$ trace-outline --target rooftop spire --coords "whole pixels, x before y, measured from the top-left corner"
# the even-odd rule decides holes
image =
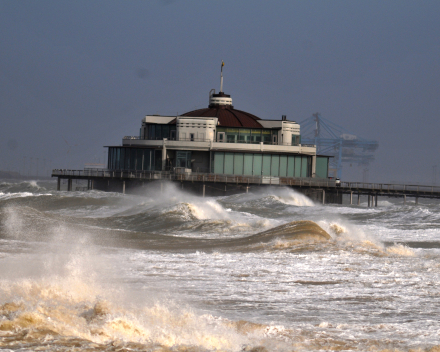
[[[224,64],[223,60],[222,59],[221,69],[221,73],[220,88],[220,93],[224,92],[223,91],[223,77],[222,72]]]

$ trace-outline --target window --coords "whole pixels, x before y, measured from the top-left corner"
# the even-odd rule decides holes
[[[194,133],[190,133],[190,140],[193,141],[194,141]]]
[[[300,143],[300,136],[298,135],[292,135],[292,145],[295,146],[299,145]]]
[[[191,152],[189,151],[177,151],[176,154],[176,166],[178,167],[187,168],[191,168]]]

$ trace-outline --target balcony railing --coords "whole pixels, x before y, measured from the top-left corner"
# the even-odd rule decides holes
[[[265,145],[278,145],[287,146],[310,147],[317,147],[313,144],[306,144],[284,143],[279,143],[270,141],[266,141],[260,142],[261,141],[238,140],[219,140],[218,138],[213,141],[217,143],[246,144],[250,144],[259,145],[261,142]],[[178,138],[180,139],[172,138],[166,138],[166,140],[168,141],[203,142],[210,142],[212,139],[204,138]],[[122,139],[127,140],[139,140],[140,138],[136,136],[126,136]],[[142,140],[152,140],[161,141],[165,139],[165,138],[153,137],[154,138],[145,138]]]
[[[138,136],[125,136],[124,135],[123,140],[138,140],[141,138]]]

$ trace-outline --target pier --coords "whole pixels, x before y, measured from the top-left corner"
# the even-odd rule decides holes
[[[67,191],[73,191],[73,180],[87,180],[87,187],[80,188],[90,190],[95,189],[105,191],[136,194],[141,189],[148,186],[152,182],[159,181],[161,189],[164,182],[174,182],[183,190],[204,196],[213,196],[230,195],[240,193],[246,193],[270,186],[279,187],[289,187],[307,196],[313,200],[325,204],[342,204],[344,194],[349,196],[349,204],[360,204],[361,196],[367,196],[369,207],[377,206],[379,197],[402,197],[405,204],[408,197],[414,199],[417,205],[419,198],[440,198],[440,187],[432,186],[397,184],[366,183],[360,182],[342,182],[338,184],[332,179],[301,178],[262,176],[244,176],[204,173],[176,173],[165,171],[136,171],[114,170],[58,170],[52,171],[52,177],[57,177],[57,190],[61,190],[61,180],[67,180]]]

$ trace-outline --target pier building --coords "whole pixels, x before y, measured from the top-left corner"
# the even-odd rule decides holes
[[[123,137],[122,146],[108,146],[108,170],[163,171],[188,174],[197,173],[209,174],[292,178],[327,178],[329,157],[316,155],[316,145],[305,145],[301,143],[300,125],[294,121],[288,120],[285,115],[278,119],[262,119],[250,113],[235,109],[233,105],[231,96],[221,91],[217,94],[212,89],[209,95],[209,104],[207,108],[191,111],[179,116],[148,115],[143,118],[139,135]]]
[[[124,136],[121,146],[108,146],[108,171],[117,171],[149,172],[156,171],[188,175],[195,174],[218,175],[270,178],[270,183],[279,184],[279,179],[286,178],[306,179],[311,178],[328,179],[329,156],[317,155],[315,144],[301,144],[300,124],[290,120],[284,115],[277,119],[262,119],[253,114],[234,108],[232,98],[223,91],[223,62],[222,62],[220,78],[220,90],[217,94],[213,88],[209,93],[209,102],[207,108],[191,111],[178,116],[147,115],[143,119],[138,136]]]

